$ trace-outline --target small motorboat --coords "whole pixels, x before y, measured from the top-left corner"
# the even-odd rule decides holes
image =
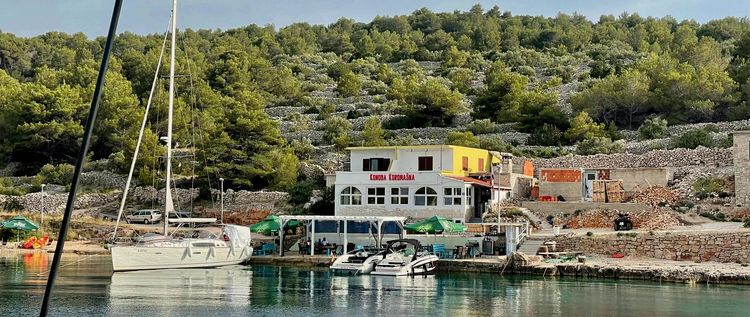
[[[398,239],[389,241],[380,261],[376,264],[374,270],[369,274],[376,275],[399,276],[422,275],[433,274],[439,258],[435,255],[421,250],[421,246],[419,241],[415,239]]]
[[[369,274],[374,268],[377,263],[382,259],[382,254],[386,251],[382,249],[372,248],[360,248],[339,257],[330,267],[334,273],[344,273],[352,275],[361,274]]]

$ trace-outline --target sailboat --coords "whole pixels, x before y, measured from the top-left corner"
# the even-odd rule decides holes
[[[176,21],[176,8],[177,0],[172,0],[172,13],[169,26],[171,35],[168,122],[166,141],[166,173],[165,206],[163,236],[155,239],[144,239],[134,245],[123,245],[113,244],[109,246],[112,258],[112,264],[114,272],[160,269],[187,268],[202,268],[241,264],[249,259],[253,252],[249,227],[222,224],[221,234],[212,234],[204,238],[182,238],[170,236],[168,232],[168,226],[169,222],[190,223],[216,223],[216,218],[190,218],[170,219],[169,214],[175,212],[172,196],[172,127],[174,103],[174,80]],[[164,43],[154,78],[142,125],[122,199],[118,216],[118,226],[122,213],[134,170],[136,160],[146,124],[148,111],[150,106],[167,38],[165,33]],[[116,224],[113,241],[117,231]]]

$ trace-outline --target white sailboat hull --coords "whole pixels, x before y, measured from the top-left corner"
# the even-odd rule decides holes
[[[217,247],[184,247],[180,246],[172,247],[142,246],[112,246],[111,250],[113,270],[116,272],[125,271],[146,270],[180,268],[206,268],[240,264],[249,260],[253,252],[253,248],[249,246],[242,248],[233,250],[229,246]]]

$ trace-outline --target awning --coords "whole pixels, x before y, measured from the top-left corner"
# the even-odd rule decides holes
[[[491,188],[492,186],[490,182],[484,181],[477,179],[469,177],[451,176],[447,176],[447,177],[458,180],[462,181],[465,183],[469,183],[475,185]]]

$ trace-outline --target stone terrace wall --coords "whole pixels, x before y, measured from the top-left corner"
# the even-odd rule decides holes
[[[609,255],[619,252],[629,256],[639,256],[672,260],[734,262],[750,263],[750,250],[747,246],[750,241],[750,230],[741,232],[719,233],[708,232],[704,233],[665,234],[659,233],[653,235],[640,233],[635,237],[622,236],[618,237],[611,235],[589,237],[585,236],[567,237],[557,237],[552,239],[558,243],[558,250],[571,251],[582,251],[588,254]]]
[[[643,154],[629,154],[625,153],[611,154],[601,154],[586,156],[576,155],[547,159],[533,159],[534,163],[536,169],[543,168],[625,168],[660,167],[705,166],[730,166],[733,164],[732,157],[732,149],[700,147],[696,149],[655,150],[647,152]]]

